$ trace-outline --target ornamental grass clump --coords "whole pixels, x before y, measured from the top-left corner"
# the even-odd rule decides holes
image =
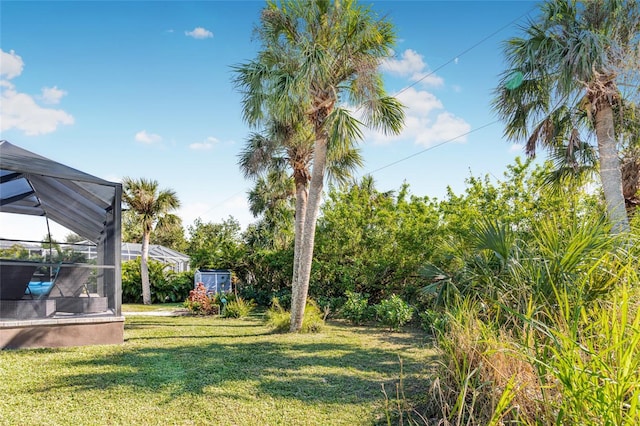
[[[267,320],[267,324],[273,328],[277,332],[285,332],[289,330],[290,326],[291,314],[283,308],[277,298],[273,298],[271,307],[267,311],[265,315]],[[308,300],[306,306],[300,333],[316,333],[321,331],[324,325],[323,314],[318,305],[313,300]]]
[[[249,316],[252,312],[255,307],[255,303],[251,300],[247,301],[239,296],[232,300],[228,301],[223,311],[223,317],[228,318],[243,318]]]

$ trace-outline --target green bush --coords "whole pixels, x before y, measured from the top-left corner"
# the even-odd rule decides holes
[[[252,301],[245,301],[242,297],[238,297],[233,300],[227,302],[223,310],[223,316],[229,318],[241,318],[249,316],[255,307],[255,303]]]
[[[302,325],[301,332],[304,333],[316,333],[321,331],[324,325],[324,321],[322,312],[317,304],[312,300],[308,300],[305,309]]]
[[[419,313],[419,315],[421,326],[425,331],[430,332],[436,335],[447,332],[449,318],[444,312],[430,309],[426,309],[425,311]]]
[[[273,328],[277,332],[285,332],[289,330],[291,322],[290,321],[291,314],[282,308],[278,299],[274,298],[272,301],[272,305],[266,313],[267,324]],[[301,331],[301,333],[315,333],[320,332],[324,325],[324,321],[322,313],[317,304],[311,300],[308,300],[305,309]]]
[[[390,330],[397,331],[412,319],[413,313],[413,308],[396,295],[392,295],[389,299],[382,300],[378,305],[375,305],[375,309],[377,320],[390,329]]]
[[[344,293],[347,298],[341,310],[341,315],[346,319],[350,321],[354,324],[361,324],[372,318],[372,311],[368,304],[368,295],[362,295],[361,293],[353,292],[348,290]]]
[[[332,317],[336,315],[341,315],[342,308],[345,303],[346,298],[342,297],[333,297],[321,296],[317,298],[317,302],[319,307],[323,312],[325,317]]]
[[[289,330],[290,324],[290,313],[283,308],[280,304],[278,298],[274,297],[271,304],[270,308],[266,312],[265,316],[267,321],[267,324],[271,327],[277,332],[285,332]]]
[[[183,301],[188,298],[190,292],[193,288],[194,277],[192,271],[177,273],[173,271],[167,271],[165,274],[165,279],[154,283],[151,288],[152,297],[152,301],[157,301],[157,303],[172,303]]]
[[[152,303],[180,302],[186,299],[193,288],[193,272],[190,271],[179,273],[166,269],[166,265],[150,258],[148,266],[151,291],[151,299]],[[140,271],[140,257],[133,260],[122,262],[122,299],[123,303],[142,303],[142,283]]]

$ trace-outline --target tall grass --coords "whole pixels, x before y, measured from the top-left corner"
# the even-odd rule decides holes
[[[290,312],[285,310],[280,304],[278,298],[273,298],[271,307],[270,307],[265,314],[267,324],[277,332],[285,332],[289,330],[291,316]],[[316,333],[321,331],[324,326],[324,320],[323,315],[319,307],[313,300],[309,299],[306,305],[301,330],[302,333]]]
[[[441,418],[441,424],[532,424],[631,425],[640,424],[640,335],[638,243],[609,235],[604,221],[582,218],[569,223],[550,218],[536,225],[527,239],[515,239],[503,225],[479,226],[472,238],[476,243],[476,251],[460,259],[462,278],[456,284],[461,296],[447,307],[448,327],[436,337],[444,361],[439,365],[439,379],[432,385],[433,403],[429,416]]]

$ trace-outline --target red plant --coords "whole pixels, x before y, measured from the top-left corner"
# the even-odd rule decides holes
[[[193,313],[205,315],[215,315],[219,314],[219,305],[215,304],[215,295],[208,292],[206,287],[202,282],[198,282],[195,289],[194,289],[189,292],[189,296],[185,302],[185,306]]]

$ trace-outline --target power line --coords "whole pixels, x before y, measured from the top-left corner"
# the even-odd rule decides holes
[[[423,76],[419,79],[407,86],[402,89],[393,96],[397,96],[412,87],[413,87],[422,81],[431,76],[441,69],[453,62],[458,58],[468,53],[494,36],[503,30],[509,27],[533,11],[536,7],[536,5],[526,12],[494,31],[460,53]]]
[[[495,120],[492,122],[488,123],[464,133],[429,147],[417,152],[385,165],[365,174],[366,175],[370,175],[377,172],[419,155],[423,153],[431,150],[446,144],[455,140],[463,136],[466,136],[480,130],[490,126],[499,122],[499,120]]]
[[[509,27],[533,11],[536,7],[536,5],[526,12],[494,31],[460,53],[423,76],[419,79],[397,92],[393,97],[396,97],[417,84],[436,73],[436,72],[453,62],[458,58],[466,54],[503,30]],[[452,138],[395,161],[381,167],[365,174],[366,175],[370,175],[379,171],[397,164],[453,141],[459,138],[470,134],[499,122],[499,120],[495,120],[492,122],[488,123]]]

